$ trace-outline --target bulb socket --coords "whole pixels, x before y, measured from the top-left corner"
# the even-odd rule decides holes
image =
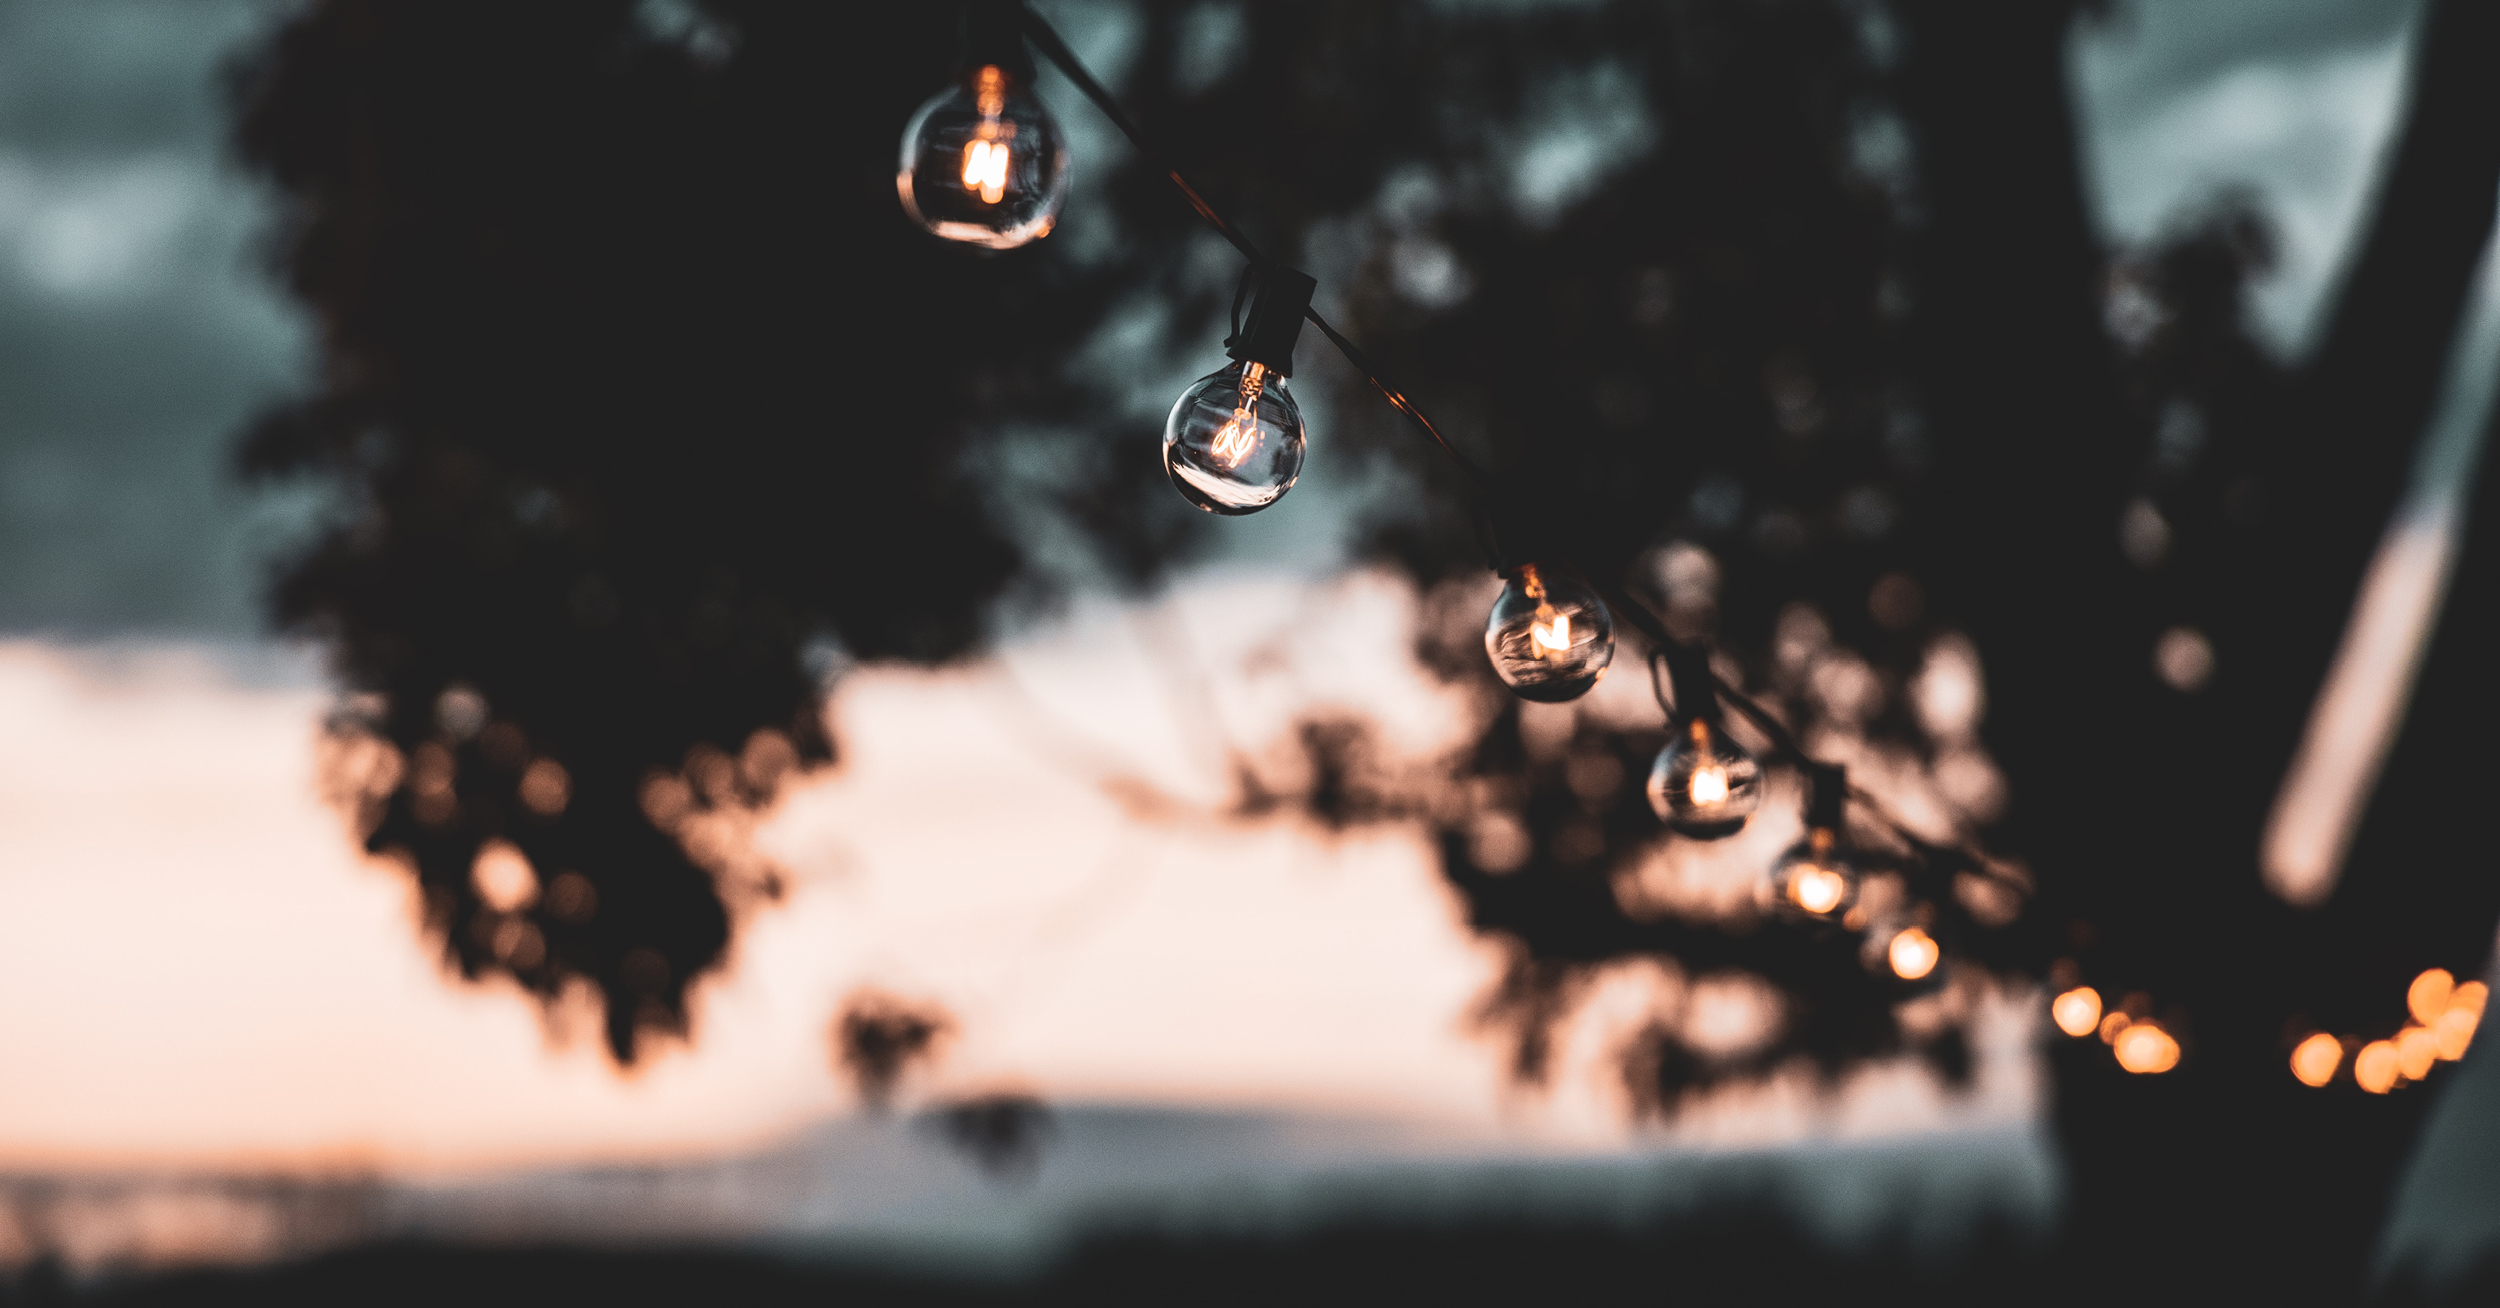
[[[1810,762],[1805,769],[1809,786],[1809,794],[1805,814],[1805,824],[1810,829],[1828,829],[1837,837],[1842,832],[1845,815],[1846,780],[1844,767]]]
[[[1249,308],[1238,331],[1224,343],[1227,355],[1235,360],[1258,363],[1279,376],[1292,376],[1292,357],[1317,281],[1298,270],[1275,264],[1253,268],[1248,275]]]
[[[1666,662],[1675,715],[1680,725],[1699,719],[1718,727],[1716,688],[1706,652],[1698,646],[1671,646],[1662,649],[1662,656]]]
[[[967,76],[983,66],[997,66],[1011,79],[1029,87],[1035,76],[1035,67],[1024,39],[1025,12],[1022,0],[973,0],[964,9],[961,25],[963,40],[963,63]]]

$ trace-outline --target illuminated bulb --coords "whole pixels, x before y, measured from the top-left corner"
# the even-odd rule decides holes
[[[2401,1056],[2395,1044],[2384,1039],[2367,1043],[2354,1058],[2354,1074],[2356,1082],[2363,1090],[2375,1094],[2386,1094],[2395,1087],[2400,1070]]]
[[[2407,992],[2407,1007],[2415,1021],[2426,1027],[2436,1022],[2441,1014],[2447,1011],[2456,989],[2453,975],[2443,968],[2432,968],[2423,972],[2412,981]]]
[[[2292,1052],[2290,1063],[2293,1074],[2301,1083],[2313,1087],[2322,1087],[2330,1083],[2341,1064],[2343,1053],[2341,1042],[2333,1036],[2320,1031],[2309,1036],[2299,1043]]]
[[[2409,1026],[2400,1032],[2395,1041],[2399,1057],[2399,1068],[2405,1079],[2418,1081],[2426,1077],[2438,1057],[2438,1040],[2433,1030],[2420,1026]]]
[[[910,120],[903,135],[896,185],[907,214],[941,238],[991,249],[1012,249],[1049,233],[1068,187],[1068,155],[1055,122],[1029,88],[1028,79],[996,63],[970,68],[958,83],[925,102]]]
[[[2481,981],[2468,981],[2456,986],[2450,997],[2449,1009],[2466,1008],[2478,1017],[2483,1013],[2487,999],[2488,987]]]
[[[1889,963],[1895,975],[1904,980],[1915,981],[1926,977],[1934,970],[1941,956],[1940,946],[1924,929],[1912,925],[1893,935],[1887,949]]]
[[[2176,1040],[2155,1022],[2132,1022],[2117,1034],[2113,1047],[2118,1063],[2129,1073],[2154,1074],[2165,1072],[2176,1066],[2181,1051]]]
[[[1772,868],[1771,881],[1777,904],[1787,913],[1827,920],[1838,915],[1854,899],[1858,879],[1856,870],[1839,851],[1836,833],[1829,827],[1813,827],[1805,840],[1792,847]]]
[[[2132,1023],[2132,1019],[2124,1011],[2111,1011],[2104,1016],[2098,1029],[2100,1037],[2104,1043],[2114,1045],[2119,1035],[2125,1031]]]
[[[1739,832],[1760,800],[1760,766],[1755,758],[1704,717],[1693,717],[1674,733],[1654,761],[1646,791],[1653,810],[1672,831],[1696,839],[1719,839]]]
[[[1589,588],[1559,573],[1530,564],[1511,573],[1493,607],[1486,630],[1485,647],[1497,674],[1523,699],[1546,703],[1574,700],[1597,683],[1612,659],[1612,620],[1604,604]]]
[[[1306,442],[1303,420],[1283,376],[1255,360],[1232,364],[1199,380],[1177,401],[1167,420],[1163,447],[1165,471],[1183,496],[1202,510],[1229,516],[1248,514],[1272,504],[1292,487],[1303,464]]]
[[[2070,1036],[2079,1038],[2093,1034],[2101,1020],[2102,1002],[2098,992],[2090,987],[2076,987],[2057,996],[2051,1006],[2052,1017],[2059,1029]]]
[[[2463,1007],[2452,1006],[2437,1020],[2432,1029],[2437,1042],[2439,1058],[2452,1061],[2462,1058],[2470,1044],[2479,1020],[2479,1014]]]

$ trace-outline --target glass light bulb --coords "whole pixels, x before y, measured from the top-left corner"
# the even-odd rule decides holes
[[[1195,506],[1230,517],[1255,512],[1279,500],[1295,483],[1304,459],[1306,439],[1302,418],[1284,377],[1256,362],[1237,362],[1199,380],[1182,395],[1168,416],[1163,447],[1165,468],[1175,487]]]
[[[2051,1005],[2052,1017],[2058,1027],[2069,1036],[2079,1038],[2093,1034],[2098,1028],[2102,1015],[2102,1001],[2097,991],[2090,987],[2077,987],[2058,995]]]
[[[1656,758],[1648,778],[1647,793],[1652,808],[1669,829],[1693,839],[1716,840],[1739,832],[1760,800],[1760,767],[1757,759],[1704,718],[1694,716],[1677,729]]]
[[[1887,962],[1894,975],[1905,981],[1919,981],[1934,972],[1941,957],[1941,948],[1931,935],[1921,927],[1912,925],[1891,933],[1886,949]]]
[[[896,184],[904,208],[917,221],[942,238],[992,249],[1013,249],[1049,233],[1068,187],[1068,156],[1057,125],[1023,81],[994,64],[970,69],[957,84],[926,101],[911,118],[903,134]]]
[[[1548,703],[1573,700],[1595,685],[1610,663],[1613,651],[1611,615],[1591,589],[1557,572],[1526,564],[1509,576],[1492,609],[1485,635],[1485,648],[1498,675],[1524,700]]]
[[[1819,920],[1836,920],[1855,900],[1859,878],[1856,868],[1841,854],[1835,831],[1818,826],[1774,863],[1769,885],[1775,908],[1790,916]]]

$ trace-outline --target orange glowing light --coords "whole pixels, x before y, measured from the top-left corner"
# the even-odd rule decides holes
[[[2469,1046],[2480,1017],[2476,1012],[2453,1004],[2432,1027],[2441,1059],[2453,1061],[2461,1058]]]
[[[2409,1026],[2399,1033],[2396,1041],[2400,1069],[2407,1080],[2420,1080],[2427,1076],[2438,1056],[2438,1038],[2430,1029],[2419,1026]]]
[[[1533,643],[1540,654],[1569,652],[1571,645],[1571,618],[1569,614],[1546,609],[1540,613],[1539,620],[1532,623],[1531,634]]]
[[[1799,867],[1790,880],[1789,897],[1797,907],[1816,915],[1828,914],[1841,903],[1846,894],[1847,884],[1845,878],[1835,870],[1817,865]]]
[[[1714,764],[1697,768],[1691,777],[1688,792],[1693,803],[1697,805],[1715,805],[1724,803],[1728,799],[1729,787],[1725,768]]]
[[[2079,1038],[2093,1034],[2100,1024],[2102,1013],[2102,999],[2092,987],[2076,987],[2057,996],[2050,1007],[2055,1024],[2069,1036]]]
[[[1250,362],[1245,367],[1239,389],[1239,401],[1230,421],[1217,432],[1209,448],[1210,456],[1227,468],[1237,467],[1258,447],[1261,433],[1256,421],[1256,406],[1263,392],[1266,367],[1256,362]]]
[[[2449,1001],[2449,1008],[2469,1011],[2478,1018],[2484,1012],[2488,988],[2482,981],[2468,981],[2455,987]]]
[[[2290,1061],[2292,1073],[2301,1083],[2313,1087],[2322,1087],[2330,1083],[2342,1060],[2342,1044],[2333,1036],[2320,1031],[2305,1038],[2293,1050]]]
[[[2118,1034],[2113,1046],[2117,1061],[2128,1072],[2140,1074],[2159,1074],[2175,1067],[2180,1058],[2180,1047],[2174,1038],[2157,1024],[2148,1021],[2131,1023]]]
[[[2397,1045],[2385,1039],[2367,1043],[2354,1058],[2354,1075],[2356,1083],[2365,1091],[2375,1094],[2386,1094],[2395,1087],[2400,1070],[2401,1058]]]
[[[2447,1010],[2456,988],[2453,975],[2443,968],[2432,968],[2423,972],[2412,981],[2407,992],[2407,1008],[2415,1020],[2426,1027],[2436,1022],[2439,1016]]]
[[[965,145],[961,174],[965,189],[978,192],[983,203],[998,204],[1004,197],[1011,154],[1007,142],[1015,136],[1015,124],[1001,121],[1005,106],[1005,76],[997,66],[984,66],[977,75],[977,107],[983,118],[975,138]]]
[[[2118,1036],[2132,1024],[2132,1019],[2124,1011],[2112,1011],[2102,1018],[2099,1028],[2099,1034],[2104,1043],[2114,1045]]]
[[[1922,928],[1912,926],[1894,935],[1888,947],[1889,962],[1896,975],[1905,980],[1918,980],[1932,972],[1940,958],[1940,945]]]

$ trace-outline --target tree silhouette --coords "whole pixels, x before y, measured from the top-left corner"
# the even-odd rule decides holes
[[[2087,220],[2062,66],[2073,0],[1630,0],[1517,12],[1371,1],[1242,5],[1209,72],[1201,7],[1144,4],[1125,99],[1200,188],[1269,249],[1346,264],[1344,324],[1502,485],[1518,532],[1656,600],[1678,635],[1704,639],[1818,751],[1933,797],[2037,881],[2022,914],[1966,881],[1941,899],[1965,978],[2075,976],[2161,1011],[2189,1045],[2177,1072],[2130,1077],[2090,1040],[2051,1053],[2079,1276],[2116,1275],[2107,1247],[2230,1269],[2249,1293],[2357,1290],[2370,1232],[2425,1097],[2302,1088],[2286,1074],[2287,1037],[2388,1027],[2415,970],[2482,965],[2500,897],[2472,863],[2473,752],[2489,725],[2491,532],[2470,532],[2413,712],[2331,902],[2295,910],[2262,888],[2257,843],[2377,541],[2401,495],[2500,186],[2500,83],[2480,70],[2500,13],[2432,0],[2394,160],[2317,349],[2284,367],[2249,342],[2242,297],[2269,254],[2264,214],[2238,200],[2185,220],[2156,249],[2106,251]],[[719,959],[739,899],[772,890],[736,835],[790,767],[825,758],[816,658],[939,660],[969,650],[1006,587],[1039,584],[964,471],[1013,467],[1011,418],[1090,434],[1098,451],[1012,490],[1082,530],[1125,584],[1147,585],[1218,532],[1160,484],[1146,434],[1105,419],[1121,381],[1073,368],[1087,335],[1145,295],[1180,339],[1216,340],[1233,278],[1160,177],[1131,162],[1106,179],[1104,207],[1066,217],[1116,234],[983,259],[939,246],[900,216],[890,185],[895,132],[954,57],[944,7],[327,0],[304,12],[240,79],[242,150],[287,196],[284,269],[324,327],[324,385],[249,434],[248,469],[334,474],[356,492],[351,515],[278,583],[279,620],[328,640],[349,687],[344,776],[367,804],[373,849],[406,851],[452,957],[552,997],[578,977],[599,987],[620,1059],[643,1030],[681,1027],[686,982]],[[1395,795],[1361,790],[1362,724],[1297,724],[1322,785],[1284,798],[1245,785],[1242,812],[1290,801],[1326,820],[1426,823],[1478,930],[1509,940],[1517,963],[1486,1011],[1513,1032],[1523,1076],[1594,968],[1630,958],[1759,975],[1784,990],[1789,1019],[1769,1044],[1725,1058],[1658,1025],[1626,1057],[1642,1101],[1668,1113],[1689,1088],[1912,1050],[1957,1077],[1970,1059],[1960,1019],[1902,1021],[1914,999],[1869,974],[1848,942],[1725,911],[1636,912],[1623,886],[1662,841],[1636,784],[1660,736],[1582,716],[1561,745],[1530,739],[1516,704],[1489,693],[1475,750]],[[1346,388],[1328,457],[1379,460],[1415,491],[1373,504],[1362,541],[1427,592],[1421,658],[1444,677],[1492,685],[1470,628],[1481,583],[1452,472],[1324,359],[1308,380]],[[1581,190],[1523,191],[1520,142],[1557,103],[1600,104],[1624,124]],[[1940,725],[1913,688],[1946,655],[1984,669],[1985,719]],[[2162,641],[2202,642],[2211,675],[2156,668]],[[532,870],[495,888],[499,841]],[[1482,834],[1495,819],[1524,836],[1496,856]]]

